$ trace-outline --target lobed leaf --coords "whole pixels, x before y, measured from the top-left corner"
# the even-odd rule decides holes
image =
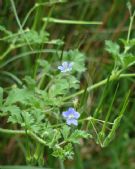
[[[82,138],[87,138],[91,135],[89,134],[85,131],[76,129],[69,137],[67,140],[70,142],[79,144],[79,139]]]

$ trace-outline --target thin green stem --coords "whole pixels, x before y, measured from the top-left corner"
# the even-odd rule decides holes
[[[25,130],[13,130],[0,128],[0,133],[7,134],[14,134],[25,135],[25,133],[26,135]]]
[[[98,140],[99,143],[102,147],[102,142],[101,141],[98,133],[95,127],[93,121],[92,123],[92,119],[91,118],[90,122],[94,130]]]
[[[91,116],[90,116],[88,117],[87,117],[83,119],[78,120],[79,124],[80,123],[84,121],[90,121],[91,120],[103,123],[105,123],[105,121],[98,119],[95,118]],[[58,127],[59,127],[65,124],[66,123],[59,123],[61,124],[52,125],[52,127],[55,127],[53,128]],[[112,125],[114,124],[110,122],[109,122],[106,123]]]
[[[60,169],[65,169],[64,162],[62,159],[59,159],[60,167]]]
[[[92,119],[93,121],[97,121],[103,123],[105,123],[105,121],[98,119],[95,118],[91,116],[88,117],[84,119],[79,120],[79,122],[82,121],[87,120],[88,121]],[[113,125],[115,123],[107,122],[107,124]]]
[[[0,133],[9,134],[13,134],[26,135],[26,131],[24,130],[16,130],[6,129],[0,128]],[[46,145],[44,144],[46,144],[44,140],[39,137],[31,131],[29,130],[27,130],[28,135],[32,137],[36,140],[42,144]],[[104,123],[105,123],[105,121],[98,119],[94,118],[91,116],[88,117],[83,119],[80,119],[79,122],[80,122],[88,120],[92,120],[97,121]],[[52,125],[52,127],[58,127],[66,123],[60,123],[62,124]],[[108,124],[113,125],[113,123],[109,122],[107,122]]]
[[[114,95],[111,102],[109,109],[105,118],[105,123],[103,124],[102,131],[100,132],[105,133],[106,127],[107,127],[107,123],[111,114],[111,112],[114,101],[115,100],[118,89],[119,85],[117,85],[117,87],[115,91]]]
[[[54,2],[49,2],[37,3],[32,7],[26,15],[22,24],[22,27],[24,27],[28,19],[32,13],[35,9],[41,6],[51,5],[59,3],[64,3],[67,1],[61,1],[63,2],[57,1],[52,1]]]
[[[135,15],[135,10],[133,14],[130,18],[130,23],[128,31],[127,40],[128,43],[130,38],[132,28]]]
[[[16,76],[12,73],[10,72],[5,71],[1,71],[0,73],[9,77],[14,80],[17,84],[22,85],[23,84],[21,80]]]
[[[128,74],[120,74],[119,76],[119,74],[115,76],[116,75],[111,75],[109,81],[110,82],[118,79],[131,77],[135,77],[135,73],[131,74],[130,73]],[[92,85],[93,86],[89,86],[87,89],[87,92],[89,92],[100,87],[101,86],[105,85],[108,81],[108,78],[105,79],[97,83]],[[63,101],[65,101],[80,95],[86,91],[83,89],[71,95],[64,98]]]
[[[135,77],[135,74],[134,73],[131,73],[127,74],[122,74],[121,73],[120,78],[128,77],[126,78],[131,77]]]
[[[13,34],[6,36],[2,38],[0,38],[0,41],[4,41],[14,39],[12,38],[16,38],[20,35],[23,35],[24,33],[29,32],[29,29],[27,29],[22,32],[13,33]]]
[[[40,59],[41,55],[41,53],[39,53],[36,59],[36,61],[34,69],[34,75],[33,75],[35,80],[36,76],[38,69],[39,64],[38,64],[37,60]],[[45,79],[45,75],[43,75],[40,80],[38,88],[39,86],[39,89],[42,85]],[[44,22],[44,23],[41,30],[44,31],[45,31],[47,24],[47,22]],[[50,17],[53,11],[54,7],[54,5],[50,10],[48,16],[49,17]],[[44,46],[44,44],[41,44],[41,45],[40,49],[43,50]]]
[[[16,8],[14,2],[14,0],[10,0],[13,10],[17,23],[21,31],[22,29],[22,28],[19,18],[17,14]]]
[[[84,169],[83,164],[83,162],[81,156],[80,149],[79,145],[74,145],[75,157],[75,168],[80,169]]]
[[[63,24],[78,24],[81,25],[79,24],[84,25],[98,25],[102,24],[102,22],[94,21],[84,21],[70,20],[65,20],[59,19],[48,17],[44,18],[43,17],[43,21],[47,22],[45,21],[49,22]]]
[[[23,28],[20,21],[18,16],[17,13],[15,5],[14,0],[10,0],[13,10],[17,23],[21,32],[23,33]],[[29,42],[25,36],[24,36],[26,41],[29,46],[31,50],[33,50],[31,46],[30,47]],[[15,44],[16,39],[14,42]]]
[[[56,50],[54,49],[46,49],[42,50],[36,50],[22,53],[11,58],[4,63],[3,62],[0,66],[0,68],[4,68],[3,67],[8,65],[10,63],[18,59],[22,58],[26,56],[33,55],[39,53],[56,53]]]

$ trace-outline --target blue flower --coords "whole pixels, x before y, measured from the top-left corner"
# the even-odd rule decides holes
[[[61,72],[66,73],[64,72],[68,72],[72,70],[73,63],[71,62],[63,62],[61,66],[58,66],[58,68]]]
[[[66,119],[66,123],[69,125],[73,124],[73,125],[77,126],[78,125],[78,121],[77,121],[80,116],[81,115],[77,112],[76,112],[74,108],[69,108],[68,110],[62,113],[63,117]]]

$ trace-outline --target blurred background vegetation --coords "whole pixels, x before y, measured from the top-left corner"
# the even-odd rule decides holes
[[[62,3],[46,6],[40,6],[33,11],[23,29],[29,28],[33,30],[40,31],[44,27],[50,34],[51,39],[62,39],[65,41],[64,50],[79,48],[79,50],[87,55],[86,66],[87,64],[87,71],[82,78],[82,86],[87,86],[87,83],[95,83],[106,77],[112,69],[113,64],[113,59],[104,49],[105,40],[119,41],[120,38],[126,38],[130,19],[129,16],[129,12],[127,8],[127,0],[68,0],[67,3]],[[135,115],[134,92],[131,92],[131,100],[124,117],[119,128],[116,136],[110,145],[105,148],[101,148],[92,140],[82,141],[78,151],[80,151],[80,155],[75,156],[74,160],[65,162],[67,168],[86,169],[135,169]],[[23,152],[25,148],[22,143],[26,140],[25,139],[17,136],[12,137],[0,135],[0,164],[3,165],[18,165],[25,164]],[[21,78],[25,75],[32,75],[35,61],[38,56],[34,54],[27,57],[23,57],[5,66],[0,68],[0,86],[1,86],[7,89],[14,85],[14,81],[3,72],[11,72],[18,77]],[[18,30],[18,26],[16,22],[15,17],[12,11],[11,5],[9,0],[0,0],[0,25],[2,25],[8,30],[15,32]],[[43,24],[42,18],[48,16],[63,19],[74,20],[97,21],[101,21],[104,23],[98,26],[92,25],[70,25],[53,23],[49,23],[47,26]],[[123,101],[123,98],[130,87],[134,91],[135,87],[134,79],[125,80],[119,80],[119,90],[113,111],[117,113],[119,104]],[[44,0],[15,0],[18,15],[22,24],[24,18],[29,10],[33,7],[35,3],[47,2]],[[104,88],[95,91],[89,96],[87,96],[88,104],[86,108],[88,113],[92,113],[92,111],[97,105]],[[4,60],[1,60],[1,65],[16,55],[28,50],[28,48],[23,47],[10,52]],[[113,89],[115,84],[108,89],[104,103],[105,111],[109,107],[114,91]],[[0,55],[8,48],[7,44],[0,40]],[[48,165],[51,164],[54,159],[48,157],[48,153],[44,155]],[[7,126],[5,117],[0,120],[0,126],[6,128]],[[135,37],[135,23],[133,26],[132,37]],[[135,8],[135,0],[130,1],[134,10]],[[52,48],[52,45],[45,45],[41,48]],[[135,67],[130,68],[130,72],[135,72]],[[39,50],[42,46],[35,46]],[[49,54],[44,54],[46,59]],[[2,32],[0,32],[0,33],[2,37]]]

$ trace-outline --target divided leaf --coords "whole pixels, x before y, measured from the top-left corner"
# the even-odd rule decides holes
[[[128,54],[124,54],[123,57],[123,66],[126,67],[130,66],[134,64],[135,64],[135,55],[134,55],[131,53],[126,53]]]
[[[67,139],[70,133],[70,127],[66,125],[64,125],[61,130],[62,135],[65,141]]]
[[[76,129],[70,136],[68,139],[68,141],[74,143],[78,143],[79,145],[79,139],[83,138],[87,138],[91,135],[89,134],[85,131]]]
[[[19,103],[26,104],[28,103],[28,99],[29,101],[31,97],[32,98],[33,95],[32,92],[25,88],[21,89],[17,88],[13,88],[9,93],[9,94],[5,102],[5,105],[10,105],[15,103]]]
[[[17,37],[15,37],[16,42],[21,43],[26,43],[26,39],[28,42],[35,44],[33,43],[38,44],[39,44],[47,42],[48,40],[49,33],[41,30],[42,31],[38,32],[34,30],[30,30],[26,31],[26,32],[22,34]],[[9,41],[9,42],[13,41],[13,37],[7,41]]]
[[[118,44],[111,41],[106,41],[105,46],[106,44],[106,49],[111,55],[112,53],[113,59],[114,57],[115,63],[118,65],[116,66],[127,67],[133,65],[135,62],[135,55],[131,54],[133,53],[128,53],[126,52],[120,53],[120,46]],[[127,46],[128,51],[134,44],[134,40],[133,39],[131,45],[128,41],[128,45],[127,42],[123,41],[122,41],[124,44],[126,48]]]
[[[73,147],[71,143],[68,143],[68,144],[63,147],[65,148],[63,148],[59,146],[55,146],[54,150],[53,148],[53,153],[52,154],[53,156],[64,160],[65,158],[72,159],[74,154],[73,151]]]
[[[3,113],[8,113],[9,115],[8,122],[10,122],[14,124],[22,124],[23,122],[22,115],[21,117],[21,112],[20,108],[15,105],[12,105],[8,106],[2,108]]]
[[[85,71],[86,70],[85,65],[85,61],[86,57],[83,53],[79,52],[76,48],[76,50],[71,50],[67,52],[64,52],[63,55],[63,61],[69,61],[73,62],[73,71],[78,71],[76,72],[81,73]]]
[[[105,46],[106,52],[107,50],[110,54],[114,55],[114,58],[116,54],[116,56],[119,55],[120,51],[120,48],[118,44],[108,40],[106,41],[105,42]]]

